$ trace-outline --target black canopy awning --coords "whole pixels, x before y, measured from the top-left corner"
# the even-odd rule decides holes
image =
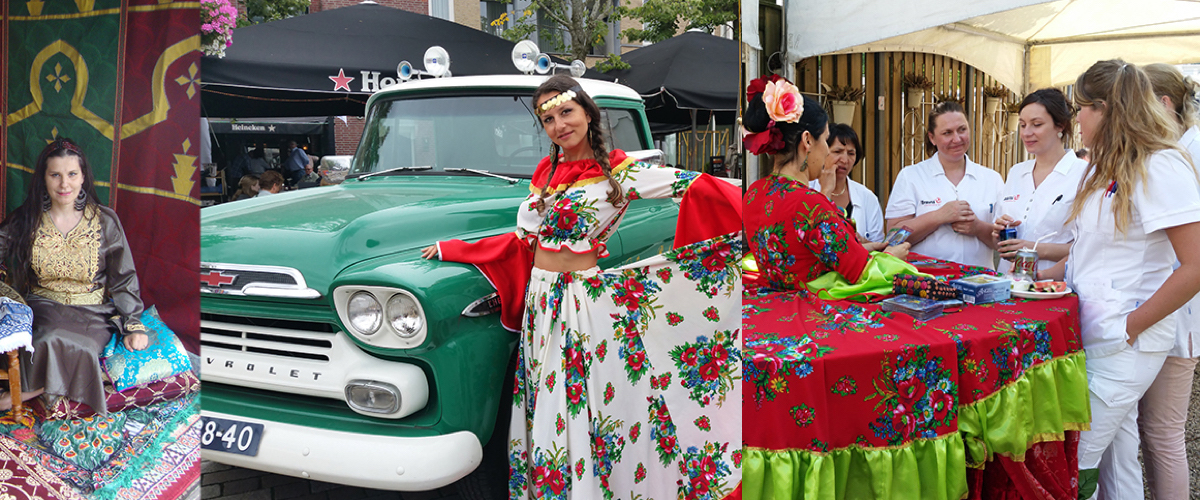
[[[610,71],[606,74],[637,91],[645,100],[649,120],[655,124],[656,132],[692,125],[693,109],[698,123],[708,123],[709,112],[714,113],[718,124],[733,124],[736,116],[739,87],[738,69],[739,65],[738,42],[701,32],[686,32],[670,39],[622,54],[622,60],[630,65],[630,69]]]
[[[424,53],[430,46],[439,45],[448,51],[453,75],[519,74],[511,61],[512,42],[479,30],[437,18],[365,2],[360,4],[237,29],[224,58],[205,56],[202,61],[202,114],[209,117],[364,116],[366,100],[374,91],[397,81],[397,65],[406,59],[417,69],[423,68]],[[600,73],[589,70],[586,77],[612,80]]]

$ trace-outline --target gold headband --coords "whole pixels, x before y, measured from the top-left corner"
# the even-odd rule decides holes
[[[547,100],[538,107],[536,114],[539,116],[548,111],[561,105],[570,100],[572,100],[576,97],[576,93],[572,90],[567,90],[550,99]]]

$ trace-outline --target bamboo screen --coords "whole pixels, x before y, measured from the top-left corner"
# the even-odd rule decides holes
[[[999,85],[990,76],[964,63],[945,56],[908,52],[887,52],[816,56],[799,61],[796,68],[796,83],[800,90],[812,98],[824,93],[821,85],[863,87],[867,94],[854,111],[852,126],[858,134],[865,150],[864,158],[853,170],[851,178],[862,183],[878,195],[884,208],[891,187],[902,168],[927,158],[924,147],[926,120],[936,94],[950,94],[964,105],[971,128],[970,159],[1005,176],[1011,166],[1025,160],[1027,156],[1016,132],[1010,132],[1003,103],[1019,103],[1022,97],[1010,90],[997,111],[986,114],[984,88]],[[922,104],[909,108],[908,98],[901,80],[905,73],[924,74],[935,83],[934,88],[926,92]]]

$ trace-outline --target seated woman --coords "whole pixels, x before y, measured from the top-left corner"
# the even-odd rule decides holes
[[[860,242],[878,242],[884,239],[882,210],[876,195],[865,186],[849,178],[849,172],[863,157],[863,150],[857,134],[851,126],[844,124],[830,124],[828,137],[829,153],[825,162],[827,167],[822,176],[827,175],[830,168],[834,169],[833,176],[834,182],[827,182],[828,186],[823,187],[819,179],[810,180],[809,186],[827,196],[844,211],[859,235]]]
[[[254,174],[248,174],[240,178],[239,185],[239,190],[235,192],[229,201],[235,201],[256,197],[260,189],[259,176]]]
[[[750,248],[769,287],[782,290],[808,288],[821,291],[822,297],[843,298],[859,293],[891,293],[891,276],[899,272],[916,273],[915,268],[901,261],[907,254],[908,243],[885,249],[886,255],[870,252],[883,248],[883,243],[860,244],[850,223],[828,198],[808,186],[809,181],[821,172],[829,151],[827,114],[815,101],[800,95],[795,86],[779,76],[752,81],[747,91],[748,106],[743,116],[743,125],[750,134],[745,139],[746,148],[756,155],[771,154],[774,166],[772,173],[751,185],[744,197],[743,221]]]
[[[93,174],[80,147],[69,139],[59,138],[42,150],[30,181],[25,201],[0,224],[0,254],[6,255],[15,287],[26,299],[33,312],[33,353],[23,353],[22,386],[32,389],[21,396],[28,400],[44,392],[87,404],[99,413],[106,413],[99,355],[115,331],[123,336],[126,349],[143,350],[150,340],[140,319],[143,308],[132,257],[121,225],[114,211],[100,204],[94,190]],[[11,399],[0,397],[0,410],[11,406]]]

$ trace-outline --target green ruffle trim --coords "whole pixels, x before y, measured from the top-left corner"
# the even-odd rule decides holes
[[[159,462],[164,448],[172,438],[172,434],[182,425],[186,425],[199,411],[198,407],[199,399],[197,394],[186,396],[192,398],[192,402],[184,409],[175,414],[162,428],[152,443],[147,446],[144,451],[129,463],[121,474],[102,488],[96,490],[87,497],[92,500],[111,500],[116,498],[120,490],[130,487],[134,481],[142,477],[149,467]]]
[[[1088,429],[1091,421],[1084,351],[1059,357],[1030,368],[1019,378],[989,396],[970,404],[959,406],[958,425],[968,451],[968,466],[981,468],[993,453],[999,453],[1015,461],[1021,462],[1030,446],[1039,442],[1063,440],[1064,431]]]
[[[820,500],[874,498],[953,500],[965,498],[968,492],[966,479],[965,450],[960,434],[954,433],[933,439],[919,439],[902,446],[883,448],[865,448],[854,446],[823,453],[806,450],[769,450],[750,448],[744,449],[742,471],[743,498],[747,500]]]
[[[817,293],[822,300],[840,300],[844,299],[863,302],[868,301],[871,297],[867,294],[887,295],[892,293],[892,277],[898,274],[927,275],[919,272],[914,266],[903,260],[883,252],[871,252],[871,257],[868,261],[857,283],[851,283],[837,272],[829,272],[806,284],[809,290]]]

